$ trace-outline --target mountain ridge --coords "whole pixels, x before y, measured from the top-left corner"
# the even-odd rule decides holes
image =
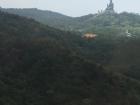
[[[63,15],[59,13],[54,12],[45,10],[33,9],[7,9],[1,8],[0,10],[6,12],[19,15],[22,16],[34,19],[37,21],[41,22],[43,24],[51,26],[59,29],[73,31],[77,31],[86,32],[90,30],[95,27],[95,28],[99,26],[100,27],[111,27],[113,26],[118,27],[122,27],[122,28],[131,26],[134,27],[140,27],[140,15],[131,13],[124,12],[122,13],[115,13],[107,14],[103,12],[104,13],[91,14],[79,17],[72,17]]]

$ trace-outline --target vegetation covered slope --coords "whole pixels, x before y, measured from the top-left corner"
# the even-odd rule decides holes
[[[65,30],[66,29],[70,29],[70,25],[73,24],[74,24],[73,18],[68,16],[66,16],[62,14],[50,11],[44,10],[40,10],[35,8],[23,9],[3,9],[1,8],[2,11],[14,14],[19,14],[17,15],[23,16],[29,18],[35,19],[35,20],[44,24],[47,25],[61,29]]]
[[[36,9],[7,9],[1,8],[1,10],[9,13],[16,14],[17,14],[21,16],[25,16],[26,17],[35,19],[35,20],[53,27],[65,30],[71,30],[83,32],[87,32],[91,30],[92,28],[96,28],[100,27],[104,28],[105,27],[123,27],[121,28],[127,27],[125,28],[132,27],[140,27],[140,16],[137,14],[129,13],[125,12],[117,14],[118,13],[108,14],[101,13],[95,14],[90,14],[85,16],[77,17],[74,18],[63,15],[58,13],[47,11],[40,10]]]
[[[0,60],[0,105],[8,105],[6,104],[14,105],[72,105],[109,105],[139,105],[140,101],[140,82],[117,73],[108,72],[100,65],[94,63],[89,60],[85,59],[80,55],[79,55],[72,50],[73,47],[69,47],[64,44],[65,40],[62,38],[66,39],[70,36],[75,36],[70,33],[61,31],[48,27],[42,25],[30,19],[23,18],[15,15],[11,15],[6,13],[0,12]]]
[[[94,41],[84,41],[78,38],[71,37],[67,38],[72,40],[68,41],[66,37],[65,39],[66,45],[70,47],[72,46],[70,45],[76,46],[74,45],[78,46],[73,50],[80,51],[80,53],[88,59],[93,60],[93,58],[95,62],[105,64],[109,63],[109,68],[114,69],[118,71],[130,71],[129,75],[130,74],[134,74],[131,72],[136,72],[137,76],[136,77],[138,78],[140,74],[139,71],[139,56],[138,58],[139,52],[139,43],[135,43],[135,41],[137,42],[139,41],[140,31],[139,33],[140,27],[140,16],[137,14],[129,13],[125,12],[118,14],[115,13],[111,14],[103,14],[105,13],[97,14],[92,14],[80,17],[74,18],[69,17],[67,16],[52,12],[48,11],[43,11],[36,9],[5,9],[1,8],[1,10],[7,12],[16,14],[30,18],[32,18],[44,24],[46,24],[54,27],[57,28],[65,30],[72,30],[79,31],[83,33],[89,32],[97,34],[99,38],[98,38]],[[132,37],[126,37],[126,32],[127,30],[131,33]],[[131,70],[131,68],[137,69],[136,70]],[[123,43],[126,42],[125,44]]]

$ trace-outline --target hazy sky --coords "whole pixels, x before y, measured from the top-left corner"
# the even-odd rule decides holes
[[[97,13],[98,9],[99,10],[105,9],[107,4],[110,1],[108,0],[0,0],[0,6],[6,8],[37,8],[45,10],[50,10],[61,13],[66,15],[73,16],[78,16],[85,15],[91,13]],[[140,13],[140,0],[113,0],[113,1],[115,5],[115,10],[118,12],[126,11],[131,12]]]

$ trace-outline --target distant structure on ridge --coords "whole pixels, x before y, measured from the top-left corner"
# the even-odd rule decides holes
[[[104,13],[109,14],[115,13],[114,8],[114,4],[112,0],[110,0],[110,2],[111,3],[107,4],[107,8],[105,9]]]
[[[97,36],[97,34],[89,33],[87,33],[85,34],[81,37],[87,40],[94,40]]]

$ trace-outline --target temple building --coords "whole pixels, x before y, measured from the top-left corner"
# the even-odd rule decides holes
[[[110,2],[111,3],[107,4],[107,8],[105,9],[104,13],[110,14],[115,13],[114,8],[114,4],[112,0],[110,0]]]

